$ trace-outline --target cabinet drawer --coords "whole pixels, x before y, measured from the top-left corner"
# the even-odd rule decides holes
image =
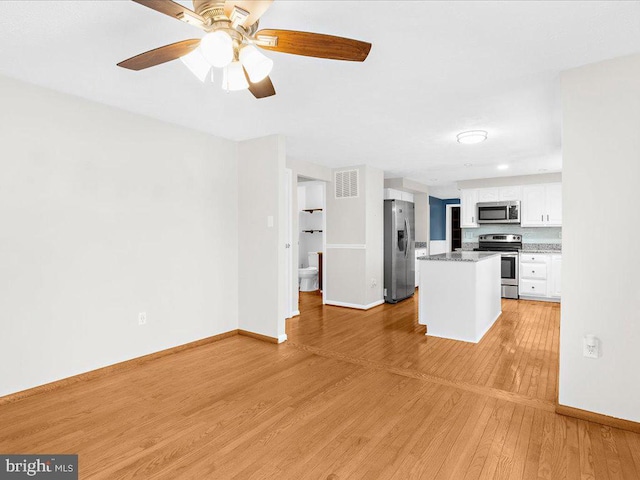
[[[546,280],[521,280],[519,286],[519,295],[536,296],[543,296],[543,297],[547,295],[547,284]]]
[[[547,264],[526,263],[522,263],[520,272],[522,278],[530,279],[534,279],[547,280]]]
[[[534,254],[520,253],[520,262],[525,263],[547,263],[548,257],[548,255],[544,254]]]

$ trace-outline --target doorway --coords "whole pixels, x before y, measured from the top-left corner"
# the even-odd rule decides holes
[[[462,247],[461,211],[459,204],[450,204],[446,206],[446,234],[447,252],[451,252]]]
[[[292,212],[295,229],[293,233],[293,241],[295,245],[294,258],[295,297],[294,301],[295,307],[294,314],[299,316],[301,307],[308,303],[302,301],[303,297],[308,296],[319,297],[324,305],[327,278],[326,273],[326,256],[324,255],[326,242],[326,198],[327,182],[298,175],[295,182],[296,188],[293,193],[296,206]],[[314,270],[315,274],[311,275],[310,270]]]

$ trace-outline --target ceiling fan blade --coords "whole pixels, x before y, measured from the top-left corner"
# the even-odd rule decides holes
[[[226,0],[224,8],[226,16],[230,18],[232,12],[234,7],[237,7],[246,11],[250,14],[243,23],[243,26],[247,27],[253,25],[267,10],[272,4],[273,0]]]
[[[273,85],[269,76],[266,77],[262,80],[260,82],[252,83],[247,72],[243,67],[244,74],[246,79],[249,84],[249,90],[257,99],[264,98],[272,96],[276,94],[275,89]]]
[[[199,46],[200,39],[189,39],[154,49],[125,60],[117,64],[118,66],[132,70],[138,71],[170,61],[174,60],[187,54]]]
[[[271,29],[264,29],[256,32],[257,45],[265,49],[279,52],[313,57],[330,59],[362,62],[366,59],[371,48],[371,43],[340,37],[322,34],[296,31]],[[272,38],[277,38],[277,42],[274,46]]]
[[[201,16],[195,12],[171,0],[131,0],[137,3],[162,13],[198,27],[203,28],[207,21]]]

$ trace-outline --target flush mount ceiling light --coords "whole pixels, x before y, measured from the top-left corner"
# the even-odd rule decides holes
[[[470,130],[472,131],[467,131],[459,133],[456,138],[457,138],[458,143],[467,144],[475,144],[480,143],[486,140],[488,135],[486,131],[482,130]]]
[[[284,53],[327,59],[362,62],[366,59],[371,48],[370,43],[342,37],[298,31],[273,29],[258,29],[260,19],[274,0],[193,0],[193,10],[171,0],[133,0],[134,2],[179,20],[204,31],[204,37],[185,40],[151,50],[118,63],[120,67],[138,71],[180,58],[200,81],[205,81],[212,67],[223,69],[223,88],[228,91],[247,89],[258,99],[275,95],[275,89],[269,77],[274,62],[256,48]]]
[[[502,165],[498,165],[497,168],[499,170],[505,170],[509,168],[509,165],[505,164],[500,164]]]

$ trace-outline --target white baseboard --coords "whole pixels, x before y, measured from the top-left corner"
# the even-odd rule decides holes
[[[359,304],[355,304],[351,303],[334,301],[330,300],[326,300],[325,304],[330,305],[356,309],[365,310],[378,306],[384,303],[384,299],[371,303],[367,305]]]
[[[285,342],[288,338],[286,334],[282,334],[277,337],[278,344]]]
[[[296,316],[299,316],[300,315],[300,311],[298,310],[291,312],[291,316],[287,318],[292,318]]]
[[[523,300],[536,301],[548,302],[557,303],[561,303],[561,299],[557,297],[540,297],[523,295],[519,295],[519,299]]]

